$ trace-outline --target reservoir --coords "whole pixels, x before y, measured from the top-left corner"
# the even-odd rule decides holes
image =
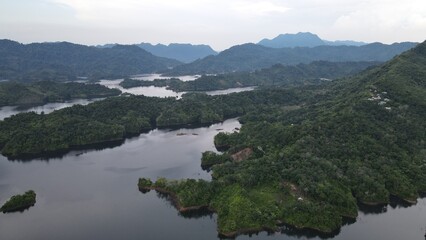
[[[160,176],[173,179],[190,178],[210,179],[210,174],[200,168],[201,152],[209,150],[214,151],[213,136],[222,131],[231,132],[240,127],[238,119],[231,119],[221,123],[193,129],[157,130],[128,139],[119,146],[106,146],[91,150],[83,150],[73,151],[59,158],[39,159],[28,161],[10,161],[0,155],[0,202],[4,202],[11,196],[32,189],[37,193],[37,202],[35,206],[21,213],[0,214],[0,239],[14,240],[23,239],[43,240],[48,239],[205,239],[218,239],[216,229],[216,215],[210,214],[191,216],[180,216],[177,210],[166,199],[162,198],[153,191],[143,194],[137,188],[138,177],[147,177],[155,179]],[[360,211],[356,222],[343,226],[340,233],[327,239],[424,239],[426,219],[426,199],[419,199],[417,205],[409,206],[396,203],[392,205]],[[270,234],[263,232],[251,236],[247,235],[240,236],[236,239],[322,239],[306,231],[294,231],[290,229],[283,229],[283,233]]]

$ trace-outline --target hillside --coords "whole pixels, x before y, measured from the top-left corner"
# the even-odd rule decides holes
[[[328,233],[341,228],[343,217],[355,218],[357,214],[357,202],[372,205],[388,203],[391,195],[396,196],[408,203],[415,203],[419,194],[426,192],[426,121],[426,41],[383,65],[369,70],[355,77],[336,82],[322,89],[324,94],[292,108],[284,106],[258,109],[250,112],[241,118],[243,125],[240,131],[228,134],[220,133],[215,138],[215,146],[225,152],[219,155],[212,152],[204,152],[201,165],[211,169],[213,181],[209,182],[201,180],[168,180],[161,178],[154,181],[141,177],[138,185],[142,192],[153,190],[171,195],[179,211],[183,212],[187,209],[203,207],[210,209],[218,214],[218,232],[228,237],[255,230],[276,229],[277,222]]]
[[[178,66],[171,70],[165,72],[166,74],[173,75],[204,74],[221,73],[239,71],[252,71],[258,69],[269,67],[276,64],[293,65],[301,63],[309,63],[313,61],[330,61],[334,62],[357,61],[386,61],[398,54],[415,46],[415,43],[397,43],[390,45],[378,43],[359,46],[319,46],[311,48],[306,47],[286,48],[270,48],[254,44],[246,44],[235,46],[221,52],[215,56],[209,56],[191,63]]]
[[[199,59],[206,57],[210,55],[215,55],[218,53],[209,46],[208,45],[204,45],[182,44],[174,43],[167,45],[159,44],[153,45],[149,43],[142,43],[136,45],[156,56],[163,57],[173,59],[186,63],[192,62]]]
[[[179,65],[180,61],[157,57],[136,46],[118,45],[111,48],[98,48],[64,42],[22,44],[8,40],[0,40],[0,79],[16,80],[26,82],[41,80],[51,80],[56,81],[73,80],[79,77],[87,77],[91,79],[111,78],[143,73],[151,73]]]
[[[347,40],[345,41],[330,41],[324,40],[320,38],[315,34],[308,32],[300,32],[295,34],[281,34],[276,37],[272,39],[265,39],[261,40],[258,44],[266,47],[276,48],[293,47],[313,47],[325,45],[338,46],[344,45],[349,46],[361,46],[366,44],[366,43]]]

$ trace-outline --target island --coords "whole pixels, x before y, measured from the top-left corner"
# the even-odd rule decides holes
[[[22,211],[31,207],[35,205],[36,201],[36,193],[32,190],[30,190],[21,195],[16,195],[11,197],[0,209],[1,212],[6,213],[11,212]]]

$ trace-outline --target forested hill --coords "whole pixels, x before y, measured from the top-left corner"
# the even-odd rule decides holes
[[[228,237],[256,229],[276,229],[276,222],[283,222],[297,227],[329,232],[336,230],[342,225],[342,217],[355,217],[357,213],[357,202],[374,205],[388,203],[391,194],[411,203],[415,202],[420,193],[426,193],[426,42],[380,66],[370,70],[356,77],[334,82],[326,88],[323,96],[316,97],[316,101],[291,109],[283,107],[251,111],[241,118],[243,125],[239,133],[226,134],[220,133],[215,138],[215,145],[220,149],[227,149],[221,156],[211,152],[203,153],[202,165],[211,168],[213,181],[209,182],[201,180],[185,180],[177,181],[160,178],[154,181],[144,178],[140,179],[139,186],[142,191],[153,189],[164,192],[172,193],[180,209],[203,206],[214,210],[218,216],[218,231]]]
[[[22,44],[9,40],[0,40],[0,79],[16,80],[26,82],[37,80],[73,80],[79,77],[86,77],[95,79],[104,78],[111,78],[143,73],[151,73],[179,65],[178,61],[155,56],[148,52],[136,46],[121,45],[117,45],[111,48],[98,48],[64,42]]]
[[[286,48],[270,48],[254,44],[245,44],[232,47],[222,52],[215,56],[209,56],[191,63],[178,66],[171,70],[164,72],[171,75],[203,74],[231,72],[238,71],[252,71],[257,69],[269,67],[275,64],[293,65],[301,63],[308,63],[321,60],[338,62],[347,61],[386,61],[399,54],[415,46],[417,43],[397,43],[389,45],[378,43],[374,43],[361,46],[319,46],[311,48],[306,47]]]
[[[6,82],[0,83],[0,106],[33,105],[39,105],[51,102],[62,102],[73,99],[101,98],[120,95],[121,91],[117,89],[111,89],[98,84],[90,84],[71,82],[63,83],[48,81],[42,81],[26,84],[14,82]]]

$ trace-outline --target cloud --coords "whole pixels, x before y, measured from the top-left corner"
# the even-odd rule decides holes
[[[386,38],[391,41],[396,41],[405,37],[406,40],[413,39],[419,39],[426,37],[426,1],[422,0],[412,0],[408,3],[405,1],[383,0],[377,0],[375,1],[363,2],[350,12],[343,14],[337,18],[332,26],[331,30],[335,32],[341,32],[346,34],[350,33],[355,34],[374,41],[379,41],[373,39],[379,36]]]
[[[279,4],[267,1],[257,1],[253,2],[241,1],[237,1],[237,2],[233,4],[233,9],[237,12],[241,14],[251,16],[255,15],[259,16],[263,16],[271,14],[282,13],[286,12],[290,9],[280,4]]]
[[[143,41],[155,43],[185,42],[210,44],[218,50],[246,42],[256,42],[266,37],[271,38],[283,33],[291,33],[311,31],[328,40],[349,39],[372,42],[376,41],[389,42],[400,41],[423,41],[426,35],[426,0],[403,1],[399,0],[255,0],[57,0],[0,0],[0,23],[3,28],[0,32],[0,37],[6,38],[44,41],[68,40],[86,44],[95,44],[108,42],[135,43]]]

